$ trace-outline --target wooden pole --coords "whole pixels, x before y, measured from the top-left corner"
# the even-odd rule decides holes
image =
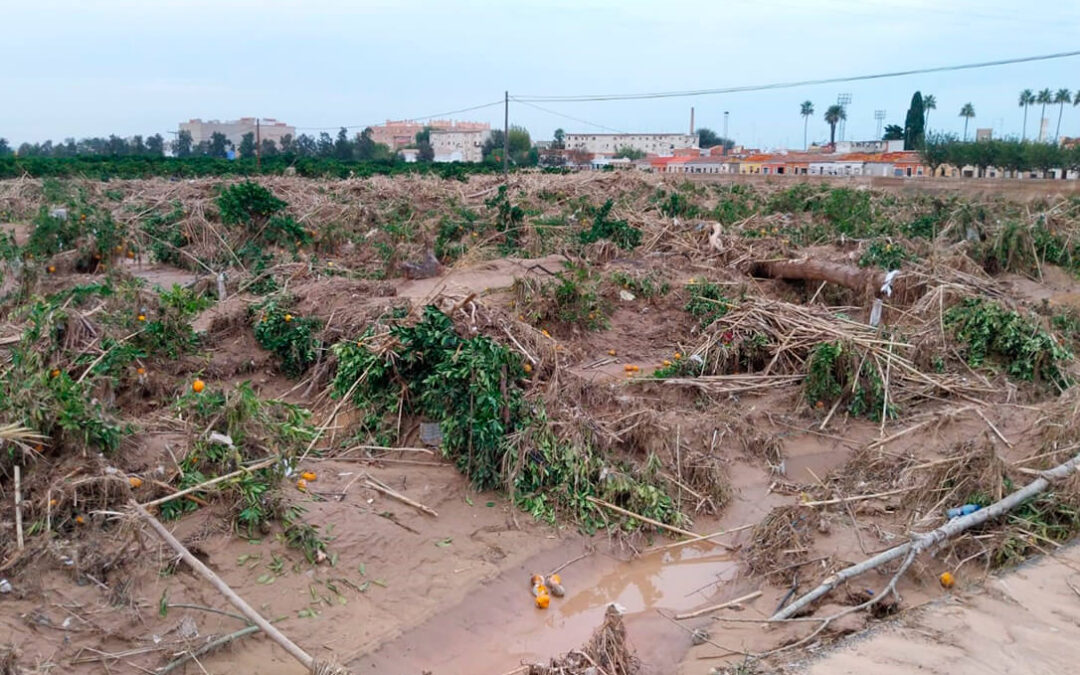
[[[132,499],[129,504],[139,517],[144,521],[197,573],[212,585],[235,607],[270,638],[295,658],[311,672],[315,662],[314,658],[290,640],[263,617],[211,570],[191,554],[182,543],[178,540],[153,516]]]
[[[762,595],[762,591],[758,590],[726,602],[691,612],[677,615],[673,618],[680,620],[694,618],[716,611],[732,607],[757,598]]]
[[[17,546],[20,550],[24,548],[24,539],[22,519],[21,475],[21,465],[14,465],[14,489],[15,519],[17,539]]]
[[[260,119],[256,117],[256,146],[255,150],[256,158],[256,165],[257,173],[261,171],[261,136]]]

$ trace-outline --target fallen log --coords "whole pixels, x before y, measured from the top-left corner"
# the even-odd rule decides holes
[[[314,675],[348,675],[348,670],[316,660],[282,633],[262,616],[224,582],[220,577],[199,560],[152,515],[141,505],[132,499],[129,504],[133,511],[156,532],[158,536],[176,552],[185,563],[212,585],[235,607],[249,620],[270,638],[298,661]]]
[[[751,276],[790,280],[827,281],[860,292],[865,292],[872,297],[877,296],[885,279],[885,272],[809,258],[790,260],[757,261],[751,264],[750,271]]]
[[[921,552],[971,528],[1003,515],[1046,490],[1052,482],[1069,477],[1080,468],[1080,454],[1066,462],[1042,473],[1040,477],[994,504],[965,516],[955,518],[927,534],[914,534],[910,541],[883,552],[858,564],[847,568],[829,577],[817,587],[772,616],[770,620],[774,621],[788,619],[847,580],[901,557],[905,558],[905,567]],[[878,593],[874,599],[884,597],[885,593]]]

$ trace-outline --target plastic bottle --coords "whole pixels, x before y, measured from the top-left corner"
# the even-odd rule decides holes
[[[981,509],[980,505],[968,503],[960,507],[951,508],[946,511],[946,514],[949,519],[953,519],[959,517],[968,515]]]

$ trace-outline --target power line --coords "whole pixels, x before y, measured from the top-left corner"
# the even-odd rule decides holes
[[[579,118],[561,113],[532,103],[521,101],[512,96],[510,100],[542,111],[547,113],[598,128],[616,133],[626,133],[626,132]]]
[[[424,120],[478,110],[504,104],[503,99],[491,102],[449,111],[441,112],[429,115],[403,118],[409,120]],[[296,131],[323,131],[334,130],[342,128],[350,129],[359,128],[365,128],[379,124],[380,122],[372,123],[343,125],[324,127],[296,127]]]
[[[958,65],[924,68],[865,75],[850,76],[721,88],[629,94],[570,95],[566,96],[523,95],[514,99],[519,102],[573,102],[631,100],[685,97],[748,92],[880,79],[900,77],[911,75],[975,69],[1080,56],[1080,50],[1041,55],[1014,58]]]

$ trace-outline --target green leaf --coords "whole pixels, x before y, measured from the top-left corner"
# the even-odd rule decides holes
[[[436,547],[449,547],[452,543],[452,537],[448,537],[446,538],[435,542]]]

